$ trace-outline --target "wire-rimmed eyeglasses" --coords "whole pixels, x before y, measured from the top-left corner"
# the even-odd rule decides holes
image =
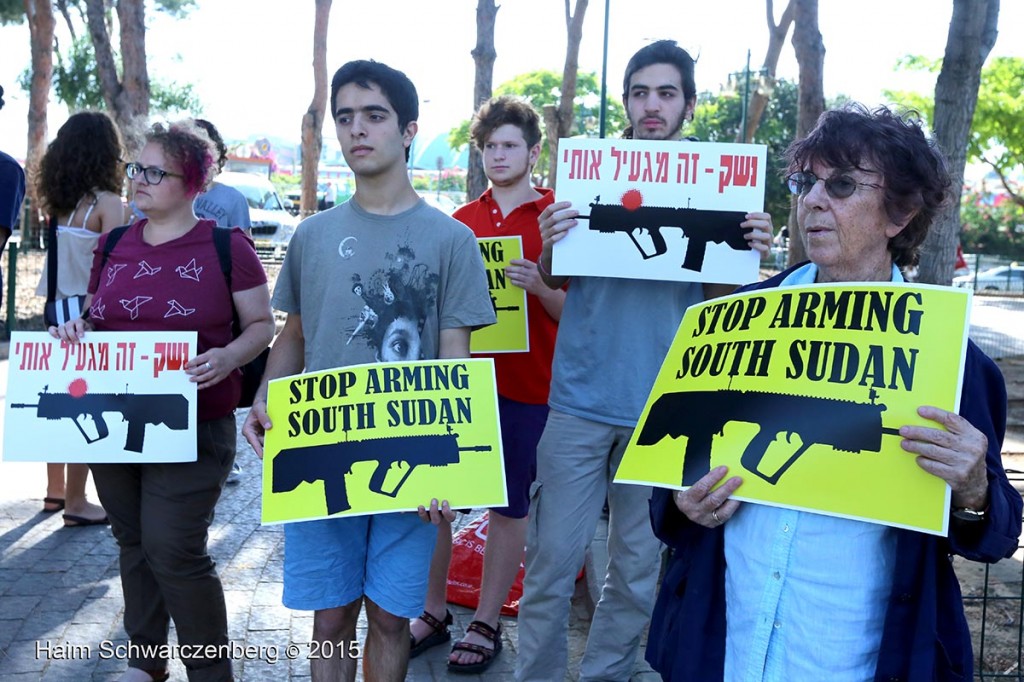
[[[791,174],[786,178],[787,186],[792,194],[800,196],[806,196],[819,180],[823,181],[825,189],[829,196],[835,199],[842,199],[851,196],[859,186],[869,187],[879,189],[883,185],[856,181],[853,177],[844,174],[833,176],[827,179],[820,178],[811,172],[799,171]]]

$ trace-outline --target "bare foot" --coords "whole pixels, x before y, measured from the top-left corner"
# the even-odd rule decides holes
[[[65,514],[79,517],[87,519],[91,521],[98,521],[108,517],[102,506],[92,503],[85,499],[74,504],[69,501],[65,509]]]

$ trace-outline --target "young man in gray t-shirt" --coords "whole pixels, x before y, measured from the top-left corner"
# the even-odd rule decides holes
[[[274,306],[288,313],[287,321],[270,354],[263,383],[242,432],[261,456],[263,432],[271,426],[266,414],[266,381],[284,376],[365,362],[469,357],[470,330],[495,322],[483,264],[472,231],[423,202],[410,185],[405,164],[417,127],[418,102],[414,86],[404,74],[374,61],[346,63],[332,78],[332,111],[342,152],[356,179],[356,192],[349,202],[303,221],[292,240],[273,297]],[[313,679],[354,680],[357,663],[356,623],[363,604],[366,608],[368,624],[363,659],[367,679],[404,679],[409,655],[409,619],[423,611],[427,573],[437,529],[409,512],[290,523],[285,528],[284,605],[314,611],[312,639],[337,655],[311,659]],[[419,515],[434,522],[454,517],[444,502],[439,510],[436,500]]]

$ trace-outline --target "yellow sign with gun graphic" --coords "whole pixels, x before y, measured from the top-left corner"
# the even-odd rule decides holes
[[[452,508],[503,506],[507,503],[493,364],[491,359],[462,359],[456,360],[366,364],[286,377],[270,382],[267,413],[275,426],[266,432],[263,468],[262,520],[264,524],[391,512],[414,511],[421,505],[429,507],[431,499],[448,500]]]
[[[498,323],[474,331],[471,336],[471,352],[476,353],[529,352],[529,343],[526,290],[515,285],[507,278],[506,271],[512,260],[523,258],[522,237],[478,238],[481,255],[485,264],[491,301]]]
[[[709,301],[686,312],[616,476],[616,482],[686,489],[720,464],[744,481],[732,497],[741,500],[809,511],[945,535],[951,494],[945,482],[917,466],[915,455],[901,448],[900,426],[942,427],[916,414],[919,406],[928,405],[954,412],[958,411],[966,350],[970,292],[935,286],[888,284],[806,285],[760,290]]]

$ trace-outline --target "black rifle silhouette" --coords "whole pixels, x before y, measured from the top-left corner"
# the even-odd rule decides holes
[[[645,260],[665,254],[668,246],[660,230],[665,227],[679,227],[688,241],[682,268],[698,272],[702,270],[708,242],[724,243],[735,250],[750,250],[750,245],[744,237],[749,228],[739,227],[746,219],[746,212],[667,207],[638,207],[634,209],[612,204],[600,204],[600,195],[590,204],[591,212],[589,216],[577,216],[590,222],[589,229],[604,233],[625,232]],[[650,235],[653,250],[649,253],[639,241],[636,234],[644,231]]]
[[[460,463],[460,452],[484,452],[493,450],[490,445],[459,447],[457,441],[458,434],[453,432],[449,424],[447,434],[386,437],[283,449],[273,459],[272,492],[277,493],[290,492],[303,482],[323,481],[328,514],[343,512],[351,508],[348,499],[345,476],[351,473],[355,462],[373,461],[379,462],[367,486],[371,491],[395,498],[417,465],[437,467]],[[385,479],[390,467],[399,462],[405,462],[410,466],[391,492],[384,490]]]
[[[836,450],[857,453],[864,451],[880,452],[882,435],[899,435],[898,429],[882,427],[881,414],[887,406],[875,403],[878,393],[871,388],[868,403],[794,395],[728,390],[667,393],[658,398],[652,406],[637,441],[637,445],[652,446],[667,436],[672,438],[687,437],[684,455],[682,485],[691,486],[710,471],[712,441],[714,434],[722,434],[725,424],[735,421],[757,424],[760,428],[741,455],[741,466],[773,485],[812,444],[826,444]],[[759,467],[769,445],[781,433],[800,435],[801,446],[772,474],[763,473]]]
[[[508,306],[503,306],[501,307],[497,306],[497,301],[495,296],[491,296],[492,307],[496,313],[500,311],[515,311],[520,310],[520,306],[516,305]]]
[[[47,385],[39,395],[38,404],[14,403],[11,408],[37,408],[37,418],[52,420],[67,418],[72,420],[88,444],[101,440],[110,434],[103,416],[104,412],[117,412],[129,423],[124,450],[141,453],[143,448],[146,424],[163,424],[173,430],[184,430],[188,428],[188,400],[180,394],[148,394],[140,395],[128,393],[87,394],[77,397],[67,393],[49,393]],[[89,414],[96,426],[97,434],[92,439],[82,426],[78,418]]]

